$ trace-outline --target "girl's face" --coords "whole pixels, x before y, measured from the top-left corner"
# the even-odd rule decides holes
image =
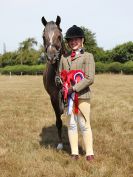
[[[83,38],[73,38],[68,40],[68,44],[71,49],[76,51],[77,50],[83,47]]]

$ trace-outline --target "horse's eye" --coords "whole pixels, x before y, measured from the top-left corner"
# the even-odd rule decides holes
[[[45,36],[43,36],[43,40],[45,40]]]
[[[46,44],[46,40],[45,36],[43,36],[43,40],[44,44]]]
[[[58,40],[61,41],[61,36],[60,37],[59,35]]]

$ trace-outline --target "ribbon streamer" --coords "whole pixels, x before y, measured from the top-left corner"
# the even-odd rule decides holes
[[[71,85],[74,85],[81,81],[84,77],[84,74],[82,70],[72,70],[68,72],[65,70],[64,69],[61,73],[61,78],[63,82],[63,87],[64,97],[64,101],[67,102],[68,100],[68,115],[72,115],[71,114],[74,106],[74,111],[76,115],[78,112],[78,94],[79,93],[75,92],[70,95],[68,95],[68,90]]]

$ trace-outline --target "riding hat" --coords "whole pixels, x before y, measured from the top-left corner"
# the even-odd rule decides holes
[[[85,38],[84,31],[79,27],[75,25],[74,25],[67,30],[65,38],[66,40],[74,38]]]

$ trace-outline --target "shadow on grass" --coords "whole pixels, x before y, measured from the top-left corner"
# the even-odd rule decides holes
[[[45,146],[46,148],[50,147],[56,149],[58,142],[58,136],[57,129],[55,125],[53,125],[49,127],[44,127],[43,126],[42,131],[39,136],[41,137],[41,138],[40,142],[39,142],[41,146]],[[70,146],[68,138],[68,133],[67,128],[65,125],[62,127],[63,147],[63,151],[64,151],[69,154],[70,154],[71,150],[70,151]],[[80,154],[84,154],[84,152],[81,146],[79,146],[79,152]]]
[[[46,148],[49,147],[56,149],[58,142],[58,136],[57,129],[55,125],[53,125],[49,127],[44,127],[42,128],[42,132],[40,134],[41,139],[39,143],[40,143],[41,146],[45,146]],[[63,150],[66,151],[68,153],[70,153],[70,147],[68,137],[67,128],[65,125],[62,127],[63,147],[64,145]]]

